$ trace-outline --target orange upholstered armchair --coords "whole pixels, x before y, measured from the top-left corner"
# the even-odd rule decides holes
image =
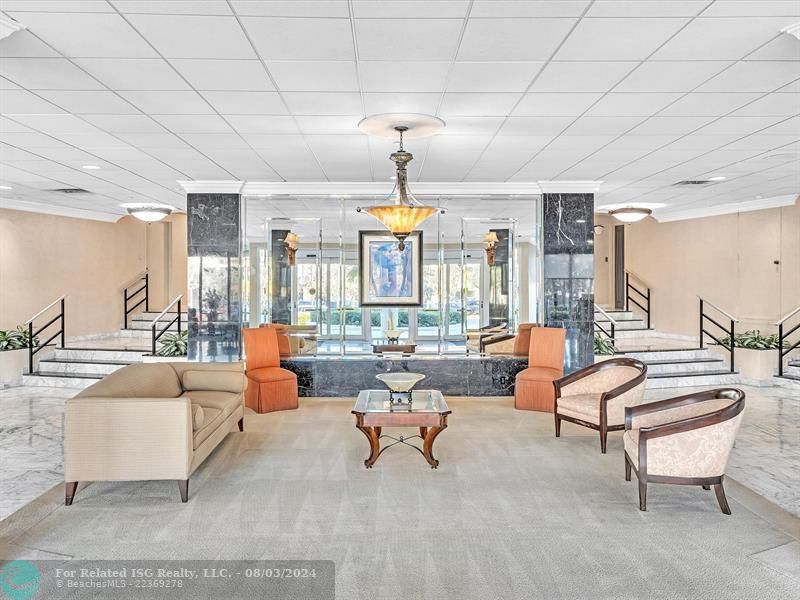
[[[555,404],[555,391],[553,385],[553,381],[563,376],[564,348],[566,330],[561,328],[533,327],[530,330],[529,367],[517,374],[515,386],[515,408],[523,410],[533,410],[547,412],[553,412]]]
[[[273,327],[243,329],[243,334],[246,357],[246,374],[248,381],[245,397],[245,405],[258,413],[263,413],[298,408],[298,400],[297,377],[293,372],[280,368],[280,356],[277,330]]]

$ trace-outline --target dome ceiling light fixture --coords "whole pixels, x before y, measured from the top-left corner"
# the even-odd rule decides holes
[[[390,203],[357,208],[356,212],[366,212],[384,225],[399,242],[399,250],[405,250],[405,239],[423,222],[441,210],[437,207],[425,206],[415,198],[408,188],[407,166],[413,158],[412,154],[404,149],[404,136],[408,131],[410,137],[415,138],[434,134],[444,127],[444,122],[437,118],[425,115],[399,115],[385,114],[366,118],[359,123],[359,128],[366,133],[382,137],[393,137],[399,134],[399,148],[389,156],[396,166],[395,184],[390,196]]]
[[[652,214],[652,210],[648,208],[634,207],[625,207],[617,209],[611,210],[610,209],[608,214],[625,223],[632,223],[640,221]]]
[[[140,220],[148,223],[161,221],[172,213],[174,208],[170,206],[157,204],[132,203],[120,205],[131,215]]]

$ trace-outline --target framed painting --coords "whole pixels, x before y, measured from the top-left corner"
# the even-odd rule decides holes
[[[398,306],[417,307],[422,305],[422,282],[423,236],[421,231],[414,231],[405,239],[405,247],[401,252],[398,241],[389,231],[359,231],[359,273],[360,305],[366,307]]]

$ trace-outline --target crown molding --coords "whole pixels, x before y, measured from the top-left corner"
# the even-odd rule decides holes
[[[127,214],[119,214],[85,209],[76,207],[25,201],[3,198],[0,208],[4,209],[43,214],[72,218],[90,220],[109,222],[116,222],[121,218],[127,216]]]
[[[236,180],[201,180],[195,181],[179,180],[177,182],[187,194],[201,193],[229,193],[240,194],[245,182]]]
[[[593,194],[598,192],[603,181],[583,180],[572,181],[566,180],[564,181],[539,181],[538,183],[541,189],[542,193],[589,193]]]
[[[669,222],[747,212],[775,208],[794,206],[800,196],[796,194],[791,194],[737,203],[731,203],[705,207],[685,208],[680,207],[670,210],[668,208],[654,211],[653,216],[658,222]]]

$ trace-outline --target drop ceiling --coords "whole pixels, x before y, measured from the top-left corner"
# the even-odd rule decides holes
[[[440,136],[407,144],[416,157],[410,168],[412,182],[519,182],[549,180],[602,180],[597,206],[646,202],[657,207],[654,214],[759,205],[758,201],[800,193],[800,40],[779,31],[800,21],[800,3],[795,0],[534,1],[470,0],[415,1],[109,0],[0,0],[1,14],[28,27],[0,41],[0,186],[0,206],[112,219],[124,214],[120,202],[157,201],[182,207],[186,201],[177,180],[323,181],[390,182],[392,141],[366,138],[355,126],[366,115],[383,112],[424,112],[442,117],[449,125]],[[727,178],[692,191],[671,185],[680,180]],[[92,194],[58,194],[48,189],[80,187]]]

